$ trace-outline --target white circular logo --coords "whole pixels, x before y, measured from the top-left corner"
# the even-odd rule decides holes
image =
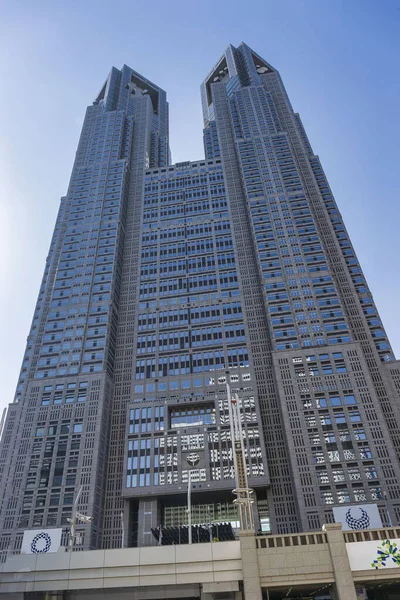
[[[51,544],[51,539],[50,535],[44,532],[41,532],[34,537],[31,543],[30,548],[32,553],[46,553],[50,550]]]

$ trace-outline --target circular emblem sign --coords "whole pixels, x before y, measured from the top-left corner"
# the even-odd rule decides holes
[[[354,530],[367,529],[370,524],[370,519],[366,511],[361,508],[353,508],[352,510],[350,507],[346,514],[346,522],[349,527]],[[358,510],[362,514],[358,513],[358,518],[357,515]]]
[[[32,553],[46,553],[50,550],[51,544],[51,538],[49,534],[42,532],[33,537],[30,548]]]
[[[194,452],[187,455],[186,459],[188,464],[191,466],[193,466],[197,465],[200,459],[200,455],[197,453]]]

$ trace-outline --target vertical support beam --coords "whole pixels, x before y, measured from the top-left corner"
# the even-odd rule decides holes
[[[157,529],[160,524],[160,508],[158,498],[140,498],[138,512],[138,547],[154,546],[156,545],[156,541],[151,531],[152,528]]]
[[[355,587],[348,557],[341,523],[324,524],[323,529],[326,533],[334,573],[336,588],[336,596],[337,600],[357,600],[356,596]]]
[[[247,531],[241,530],[239,535],[240,541],[241,555],[243,575],[244,595],[244,600],[262,600],[262,594],[256,544],[256,539],[253,531]]]

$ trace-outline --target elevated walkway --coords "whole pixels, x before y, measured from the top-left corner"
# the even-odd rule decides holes
[[[295,534],[255,536],[252,532],[241,532],[240,541],[236,541],[108,550],[65,552],[64,548],[55,554],[13,555],[0,567],[0,599],[15,600],[154,600],[162,599],[235,600],[280,600],[284,598],[316,597],[343,600],[383,599],[400,597],[400,528],[392,528],[347,532],[343,532],[340,524],[325,525],[322,531]]]

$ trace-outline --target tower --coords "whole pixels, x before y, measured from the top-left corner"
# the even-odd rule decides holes
[[[298,114],[294,113],[277,70],[244,44],[229,47],[201,85],[204,126],[205,159],[171,164],[168,137],[168,104],[163,90],[128,67],[112,69],[96,100],[87,110],[67,195],[62,199],[14,401],[8,411],[0,451],[0,550],[18,551],[25,528],[66,526],[76,490],[83,486],[78,510],[94,516],[93,522],[81,527],[82,548],[120,547],[122,509],[127,545],[154,545],[153,528],[186,523],[186,495],[189,473],[192,487],[192,523],[237,521],[233,500],[234,468],[226,385],[239,396],[249,487],[254,489],[256,527],[281,532],[318,529],[332,518],[332,504],[377,503],[383,523],[400,521],[399,410],[400,371],[318,158],[313,152]]]

